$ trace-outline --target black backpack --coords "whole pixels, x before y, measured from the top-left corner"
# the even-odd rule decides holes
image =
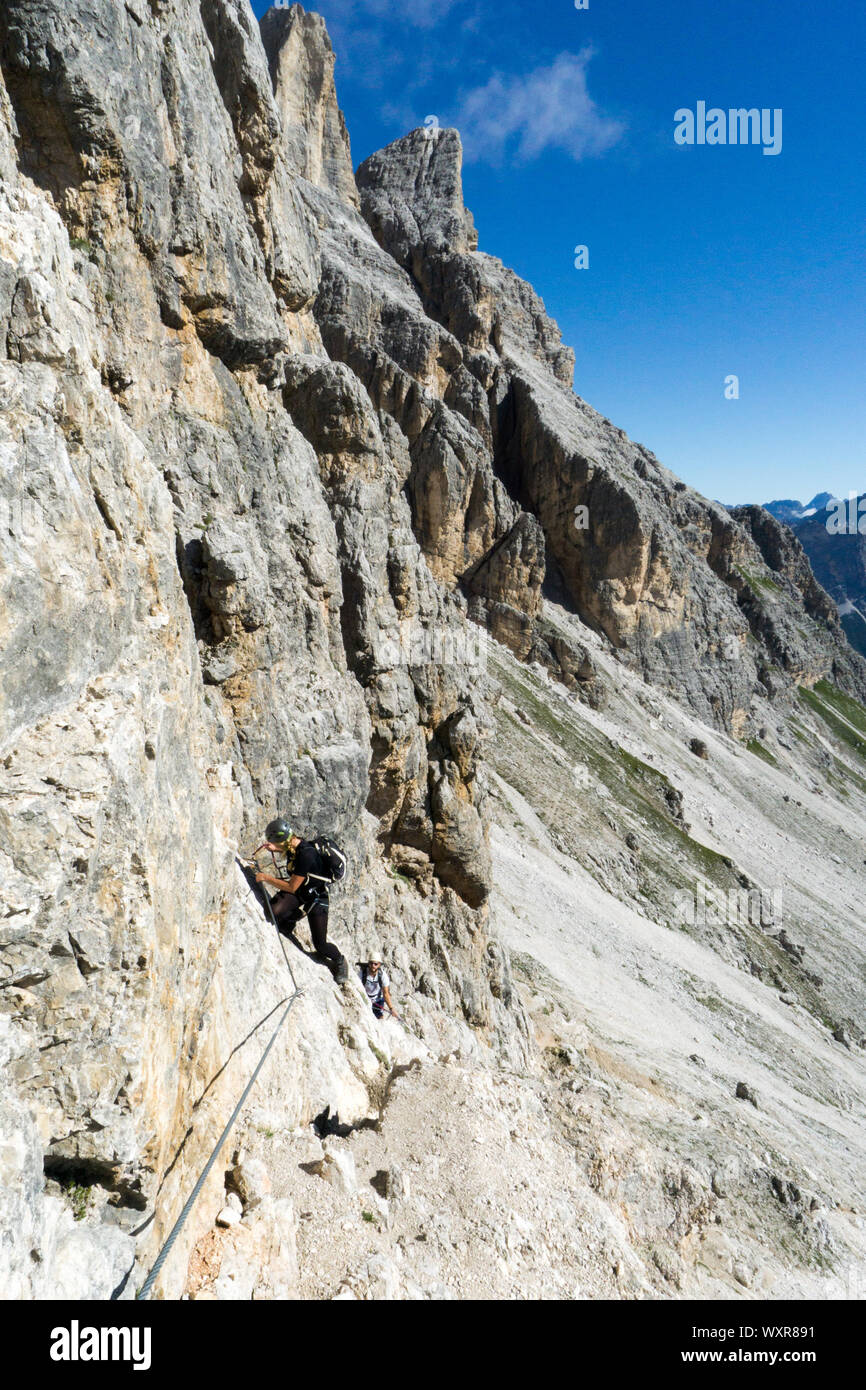
[[[341,881],[345,878],[347,870],[347,859],[340,847],[330,837],[324,836],[308,842],[313,845],[319,855],[320,867],[320,872],[316,874],[310,873],[307,877],[329,883],[336,883]]]
[[[369,962],[357,962],[361,972],[362,981],[365,985],[369,976]],[[384,968],[384,964],[380,964],[380,968],[378,974],[378,978],[380,994],[383,994],[382,975]]]

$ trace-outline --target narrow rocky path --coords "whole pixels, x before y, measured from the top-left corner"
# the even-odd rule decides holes
[[[392,1083],[380,1128],[358,1128],[345,1137],[255,1133],[247,1150],[264,1161],[271,1177],[273,1196],[292,1200],[298,1220],[297,1243],[301,1297],[313,1299],[515,1299],[610,1297],[623,1293],[615,1268],[624,1275],[623,1252],[601,1205],[593,1199],[571,1153],[545,1114],[543,1089],[535,1079],[475,1070],[453,1059],[409,1069]],[[631,1285],[636,1293],[641,1281],[634,1270]]]

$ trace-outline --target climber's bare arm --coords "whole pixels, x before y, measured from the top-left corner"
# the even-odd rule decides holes
[[[263,883],[285,892],[296,893],[303,884],[305,880],[304,876],[294,875],[290,880],[286,881],[264,873],[256,873],[256,879],[257,883]]]

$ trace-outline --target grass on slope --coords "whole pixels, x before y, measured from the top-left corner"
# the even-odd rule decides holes
[[[855,752],[866,763],[866,709],[857,701],[840,690],[827,680],[821,680],[813,688],[801,687],[799,693],[800,700],[820,717],[833,734]]]
[[[748,752],[749,751],[770,765],[776,767],[778,763],[774,755],[758,739],[754,738],[747,743]]]
[[[735,566],[738,572],[757,596],[778,594],[782,592],[781,586],[765,576],[756,574],[741,567]]]
[[[495,708],[496,738],[487,755],[498,773],[524,796],[548,828],[556,834],[571,830],[576,856],[601,881],[597,865],[582,849],[606,847],[611,855],[621,851],[626,832],[636,833],[640,840],[641,888],[670,912],[677,889],[693,889],[699,877],[726,891],[739,885],[731,860],[693,839],[671,812],[678,800],[674,786],[662,772],[611,742],[570,709],[566,696],[539,690],[533,673],[525,668],[518,670],[494,657],[496,675],[512,703],[529,717],[529,726],[502,706]],[[621,835],[612,830],[604,813],[611,812],[623,826]]]
[[[581,864],[609,893],[623,901],[642,899],[654,921],[685,932],[740,968],[758,974],[768,987],[791,994],[821,1022],[831,1027],[823,999],[803,967],[741,907],[748,883],[731,858],[693,839],[678,817],[679,795],[665,773],[612,742],[581,715],[565,694],[541,684],[534,672],[494,653],[492,671],[509,700],[528,722],[502,703],[494,708],[496,735],[486,752],[489,761],[502,778],[522,795],[545,825],[557,847]],[[711,906],[703,922],[682,922],[676,910],[678,892],[695,894],[701,881],[727,909],[718,917]],[[760,744],[751,751],[775,765],[774,756]],[[638,836],[638,853],[633,853],[624,841],[630,832]]]

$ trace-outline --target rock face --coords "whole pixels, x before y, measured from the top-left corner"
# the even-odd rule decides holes
[[[463,207],[458,132],[416,131],[368,159],[358,171],[362,210],[379,244],[412,276],[427,314],[458,340],[443,363],[451,376],[442,399],[477,431],[473,470],[450,438],[466,428],[436,429],[443,442],[416,448],[415,527],[438,578],[483,594],[494,634],[522,656],[529,650],[540,585],[550,574],[566,604],[653,682],[678,692],[704,720],[740,733],[772,667],[808,681],[833,668],[854,693],[864,694],[864,667],[851,659],[834,609],[806,567],[792,567],[780,586],[774,578],[781,562],[762,542],[748,516],[737,511],[733,523],[725,509],[698,496],[571,392],[573,358],[535,293],[497,260],[478,252],[472,219]],[[540,524],[546,552],[527,574],[522,546],[508,536],[515,523],[501,497],[501,489]],[[491,537],[491,545],[480,559],[471,550]],[[453,541],[461,529],[467,539],[462,556]],[[745,646],[750,635],[758,640],[754,655]]]
[[[0,18],[0,363],[4,520],[2,532],[2,1008],[12,1017],[10,1060],[3,1076],[3,1292],[105,1296],[149,1265],[244,1079],[238,1063],[222,1071],[237,1042],[285,994],[284,965],[232,859],[278,808],[310,832],[325,828],[345,844],[353,877],[336,899],[332,932],[351,960],[374,928],[429,1001],[421,1027],[450,1046],[462,1027],[519,1057],[526,1030],[500,961],[487,953],[484,909],[490,876],[477,781],[478,746],[453,731],[484,723],[472,666],[462,658],[478,646],[458,598],[441,592],[423,561],[402,492],[409,461],[391,422],[380,419],[361,381],[328,358],[309,307],[319,288],[320,242],[310,212],[316,197],[334,199],[333,90],[321,23],[296,10],[274,17],[289,27],[277,73],[294,70],[300,111],[311,123],[306,170],[329,192],[298,176],[297,146],[271,87],[266,52],[245,3],[9,4]],[[363,1116],[371,1105],[348,1052],[338,1042],[339,996],[321,968],[298,959],[308,978],[299,1036],[288,1030],[264,1086],[300,1121],[339,1101],[344,1117]],[[94,1197],[72,1228],[80,1253],[44,1259],[57,1237],[58,1192],[102,1193],[98,1230],[114,1243],[104,1261],[89,1258]],[[167,1269],[165,1290],[178,1292],[194,1227]],[[19,1246],[22,1199],[33,1238]],[[43,1168],[56,1186],[43,1198]]]
[[[0,15],[0,626],[0,899],[0,1294],[14,1298],[131,1296],[147,1271],[261,1051],[291,986],[280,950],[234,860],[278,809],[304,831],[332,833],[347,849],[352,875],[333,900],[332,935],[352,961],[375,932],[407,999],[407,1028],[384,1044],[359,985],[338,990],[322,967],[287,946],[303,992],[260,1080],[255,1103],[300,1128],[330,1107],[344,1125],[369,1120],[394,1068],[457,1051],[468,1065],[527,1065],[529,1029],[505,952],[489,932],[491,870],[484,746],[495,688],[485,675],[488,634],[598,708],[606,691],[588,642],[544,616],[543,594],[556,594],[611,649],[719,728],[749,733],[761,703],[828,675],[856,694],[864,669],[845,653],[835,614],[799,557],[772,540],[761,517],[734,518],[691,492],[571,393],[572,358],[533,290],[478,248],[462,195],[458,135],[414,133],[364,163],[355,182],[324,23],[298,6],[268,12],[259,33],[246,0],[6,0]],[[189,1283],[218,1297],[289,1296],[297,1284],[294,1212],[266,1194],[232,1225],[220,1258],[207,1232],[226,1203],[218,1166],[158,1285],[166,1297],[184,1290],[192,1247],[202,1258]]]
[[[335,57],[323,19],[296,4],[284,9],[271,8],[261,21],[261,38],[267,55],[282,126],[282,144],[291,171],[357,208],[359,200],[353,172],[349,137],[344,118],[338,104],[334,78]]]
[[[832,662],[828,672],[838,684],[857,693],[862,693],[861,676],[863,664],[846,643],[839,640],[842,630],[837,605],[815,577],[804,548],[790,529],[761,507],[750,506],[735,509],[734,516],[750,533],[772,577],[763,581],[745,574],[751,594],[744,594],[741,600],[755,632],[781,669],[794,674],[796,679],[813,667],[805,665],[800,615],[796,609],[801,603],[807,617],[830,635]],[[756,587],[762,587],[775,602],[758,610],[755,606]],[[793,608],[785,599],[796,601]]]
[[[866,656],[866,538],[863,516],[866,511],[866,498],[858,497],[835,502],[829,493],[820,493],[805,507],[795,502],[786,513],[783,504],[776,504],[775,515],[792,529],[796,538],[793,549],[801,545],[814,574],[838,606],[843,627],[852,646]]]

